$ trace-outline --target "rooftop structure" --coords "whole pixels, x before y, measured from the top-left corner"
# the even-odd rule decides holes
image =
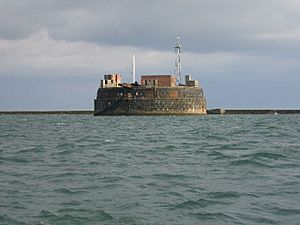
[[[141,78],[141,85],[144,86],[167,86],[169,87],[176,86],[176,77],[173,75],[142,75]]]
[[[121,82],[121,75],[117,73],[113,74],[110,74],[104,75],[104,79],[102,81],[101,79],[100,86],[102,88],[107,88],[118,87]]]
[[[185,78],[185,85],[188,86],[192,86],[199,87],[199,83],[198,80],[192,80],[192,77],[190,75],[186,75]]]

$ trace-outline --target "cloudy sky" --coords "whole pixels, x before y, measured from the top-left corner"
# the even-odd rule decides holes
[[[180,34],[182,45],[182,73],[191,75],[199,80],[205,92],[209,108],[300,108],[300,0],[177,0],[87,0],[0,0],[0,110],[88,109],[92,109],[95,96],[100,80],[104,74],[118,72],[122,74],[124,81],[130,81],[131,61],[131,53],[135,54],[138,79],[140,74],[172,74],[174,70],[174,47],[176,36]]]

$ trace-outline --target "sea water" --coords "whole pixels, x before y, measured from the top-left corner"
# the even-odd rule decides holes
[[[0,115],[0,224],[49,224],[54,225],[101,224],[179,224],[300,224],[300,115],[252,115],[163,116],[145,117],[141,116],[97,117],[90,115]]]

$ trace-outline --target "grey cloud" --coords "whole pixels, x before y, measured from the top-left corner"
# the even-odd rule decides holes
[[[9,91],[3,81],[17,88],[22,85],[14,82],[29,80],[33,83],[41,83],[46,80],[52,80],[45,87],[49,92],[43,97],[51,96],[51,88],[61,81],[61,89],[71,83],[69,87],[80,87],[80,82],[87,82],[89,88],[96,87],[101,74],[109,72],[121,72],[126,78],[131,70],[125,66],[130,64],[128,55],[136,50],[137,66],[139,73],[168,73],[172,71],[173,61],[173,47],[177,35],[181,35],[183,47],[183,72],[190,74],[201,81],[208,95],[209,107],[227,107],[220,102],[226,102],[228,107],[248,107],[259,107],[267,103],[271,106],[281,105],[285,107],[299,106],[298,101],[288,96],[299,96],[300,44],[300,2],[292,0],[203,0],[187,1],[159,0],[155,1],[105,0],[101,1],[95,0],[84,1],[80,0],[0,0],[0,78],[2,82],[1,103],[5,102],[10,103],[18,99],[17,95],[10,101]],[[49,32],[49,42],[43,43],[31,38],[41,31]],[[85,90],[79,88],[78,91],[70,91],[69,95],[86,96]],[[95,90],[89,89],[86,101],[92,100]],[[281,103],[277,102],[276,94],[270,94],[275,90],[280,90]],[[37,95],[42,91],[37,89],[33,92]],[[59,99],[58,94],[53,93],[53,98]],[[27,91],[22,88],[24,99]],[[240,90],[242,94],[240,97],[235,94]],[[41,61],[44,67],[36,67]],[[258,98],[265,93],[266,99]],[[26,85],[30,90],[31,85],[29,81]],[[61,106],[69,100],[67,96]],[[1,104],[2,109],[6,105]]]
[[[299,27],[298,22],[300,18],[297,8],[299,5],[293,1],[255,0],[250,1],[242,0],[208,1],[204,0],[200,1],[93,1],[31,1],[3,1],[1,5],[0,36],[7,38],[23,38],[38,30],[46,28],[52,37],[65,40],[98,42],[102,44],[114,46],[129,45],[143,47],[149,47],[164,50],[170,49],[171,43],[178,34],[184,37],[184,50],[201,52],[236,51],[266,51],[266,53],[274,49],[279,51],[290,50],[290,45],[286,46],[286,41],[272,42],[252,37],[277,31],[288,32],[292,29]]]

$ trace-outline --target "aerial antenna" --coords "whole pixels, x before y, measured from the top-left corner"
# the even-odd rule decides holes
[[[177,84],[181,84],[181,62],[180,55],[181,51],[180,38],[181,37],[177,36],[177,41],[175,47],[175,65],[174,74],[176,77],[176,82]]]
[[[133,53],[132,56],[132,81],[134,84],[136,80],[135,75],[135,57]]]

